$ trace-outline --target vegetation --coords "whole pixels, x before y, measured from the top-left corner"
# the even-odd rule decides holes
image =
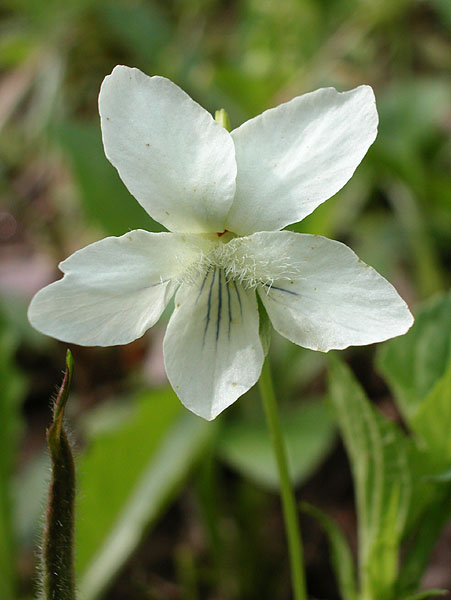
[[[103,153],[97,107],[99,84],[117,63],[169,77],[211,112],[224,107],[233,127],[283,101],[325,85],[345,90],[366,82],[374,87],[380,119],[378,138],[348,185],[293,229],[341,240],[394,284],[413,311],[417,321],[408,335],[379,345],[326,355],[302,349],[273,334],[270,352],[291,471],[300,502],[308,587],[311,598],[334,600],[421,600],[451,589],[449,563],[451,495],[451,299],[449,285],[451,201],[450,132],[451,5],[445,0],[223,0],[47,0],[4,0],[0,8],[0,597],[5,600],[36,598],[35,549],[39,541],[50,472],[44,431],[52,421],[48,402],[60,379],[67,347],[32,330],[25,317],[32,293],[58,276],[55,265],[75,250],[106,235],[120,235],[134,228],[162,231],[129,194]],[[75,365],[71,396],[66,412],[75,453],[78,486],[75,533],[76,576],[79,599],[290,599],[289,565],[277,492],[278,477],[256,387],[210,424],[185,411],[166,383],[160,351],[164,321],[132,345],[107,349],[71,347]]]

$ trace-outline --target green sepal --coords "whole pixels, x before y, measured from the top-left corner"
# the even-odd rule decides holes
[[[222,108],[215,111],[215,120],[221,125],[228,131],[230,131],[231,127],[230,120],[229,116],[225,109]]]
[[[270,348],[272,328],[271,322],[268,316],[265,308],[260,298],[257,293],[257,300],[259,315],[259,334],[263,349],[265,357],[267,356]]]

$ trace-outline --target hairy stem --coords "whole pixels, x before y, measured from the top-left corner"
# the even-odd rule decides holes
[[[47,431],[47,441],[50,453],[52,473],[47,508],[42,553],[42,583],[44,600],[75,600],[74,553],[74,513],[75,491],[75,470],[71,447],[64,429],[63,422],[64,410],[69,394],[73,365],[72,356],[68,350],[66,361],[66,369],[63,381],[55,402],[53,410],[53,422]]]

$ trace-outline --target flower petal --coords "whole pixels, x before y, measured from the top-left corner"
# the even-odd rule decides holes
[[[196,257],[199,251],[189,243],[190,236],[168,233],[151,233],[141,230],[134,230],[119,238],[110,237],[90,245],[76,252],[58,266],[66,276],[39,291],[34,297],[30,305],[28,315],[31,324],[41,332],[63,341],[88,346],[108,346],[128,343],[138,338],[158,320],[175,290],[177,283],[175,279],[184,266]]]
[[[245,291],[241,285],[231,282],[227,283],[223,271],[216,267],[208,271],[199,287],[182,285],[176,295],[174,312],[170,320],[164,341],[164,352],[166,371],[170,382],[183,404],[194,413],[208,420],[213,419],[256,383],[260,374],[264,357],[259,335],[259,320],[255,291]]]
[[[233,200],[235,189],[236,167],[233,142],[229,133],[213,119],[211,115],[172,82],[162,77],[149,77],[137,69],[118,65],[103,82],[99,97],[99,107],[105,152],[129,190],[151,216],[172,231],[198,232],[220,232],[224,230],[225,218]]]
[[[342,94],[331,88],[322,89],[295,98],[248,121],[232,132],[238,166],[236,195],[226,223],[227,229],[241,235],[266,230],[276,230],[306,217],[320,204],[340,190],[352,176],[376,136],[378,119],[373,91],[370,86],[362,86]]]
[[[373,269],[364,263],[344,244],[319,236],[282,231],[257,233],[247,238],[254,256],[264,255],[269,262],[275,257],[285,257],[293,270],[297,270],[298,275],[274,281],[272,285],[260,290],[260,295],[274,327],[279,333],[293,342],[304,347],[325,352],[332,349],[342,349],[352,345],[364,345],[382,341],[405,333],[413,323],[413,318],[406,304],[398,294],[393,286]]]

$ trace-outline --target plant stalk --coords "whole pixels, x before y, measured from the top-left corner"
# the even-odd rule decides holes
[[[286,535],[289,549],[293,594],[294,600],[307,600],[307,596],[303,556],[303,552],[299,521],[295,496],[289,473],[286,451],[280,424],[275,394],[268,359],[266,359],[264,364],[259,382],[259,386],[268,426],[279,471],[280,487]]]
[[[69,396],[73,366],[73,359],[68,349],[66,360],[66,371],[53,408],[53,421],[47,432],[47,441],[49,449],[52,467],[52,473],[46,515],[46,520],[42,548],[42,591],[44,600],[75,600],[74,553],[74,514],[75,492],[75,473],[74,462],[70,443],[63,425],[64,410]]]

